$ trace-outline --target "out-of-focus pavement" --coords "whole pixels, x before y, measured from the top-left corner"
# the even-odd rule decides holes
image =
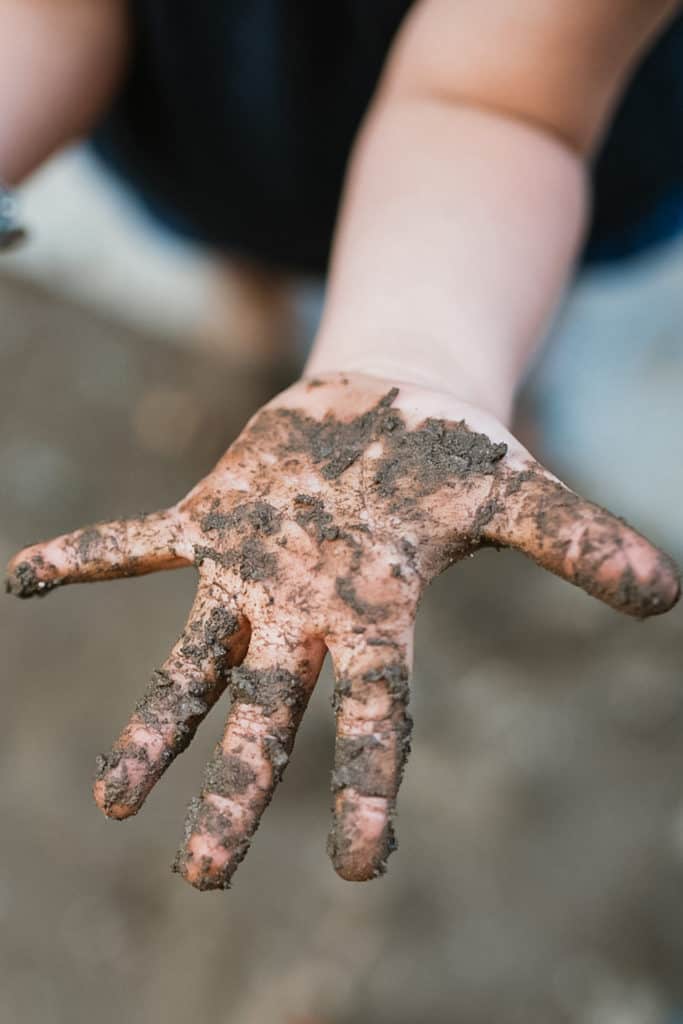
[[[399,806],[399,847],[385,879],[355,887],[336,878],[325,855],[333,735],[329,675],[321,679],[286,777],[229,894],[198,894],[169,873],[186,803],[197,791],[202,765],[222,727],[226,706],[216,708],[189,752],[172,768],[137,819],[124,823],[105,822],[88,793],[96,753],[106,750],[182,626],[194,590],[191,571],[65,590],[42,602],[2,602],[3,683],[0,727],[0,1023],[70,1024],[74,1021],[260,1024],[316,1014],[328,1024],[676,1024],[683,1001],[683,611],[643,624],[624,619],[511,553],[485,552],[439,579],[428,595],[420,617],[413,708],[417,731]],[[187,491],[279,382],[53,298],[40,288],[0,278],[0,558],[26,543],[91,521],[163,506]],[[680,404],[672,400],[681,366],[677,340],[681,263],[660,270],[671,278],[665,295],[647,311],[638,305],[644,348],[638,380],[649,389],[623,392],[612,366],[634,358],[635,346],[613,356],[606,346],[627,333],[612,322],[623,296],[606,297],[601,330],[585,341],[568,331],[531,391],[549,405],[546,450],[591,497],[680,544]],[[644,373],[651,340],[670,360],[661,385]],[[642,450],[623,440],[606,407],[652,439]],[[561,399],[573,373],[583,378],[581,396]],[[664,509],[658,465],[671,465]],[[607,405],[596,412],[589,389]]]

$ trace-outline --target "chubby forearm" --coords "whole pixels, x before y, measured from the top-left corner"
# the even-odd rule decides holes
[[[127,21],[125,0],[0,0],[0,178],[11,184],[17,184],[58,148],[86,133],[110,97],[121,75],[127,53]]]
[[[648,6],[638,0],[604,0],[599,18],[594,5],[550,5],[540,0],[523,0],[512,9],[506,2],[477,5],[433,0],[419,4],[400,38],[371,111],[360,134],[351,164],[336,238],[325,313],[308,372],[356,370],[419,383],[453,393],[508,420],[517,385],[564,292],[580,248],[590,203],[586,166],[639,54],[677,5],[655,0]]]
[[[352,370],[408,380],[459,395],[507,420],[517,382],[564,289],[582,236],[587,206],[584,164],[578,155],[554,137],[515,119],[466,105],[421,97],[380,104],[368,121],[357,147],[337,236],[324,319],[308,371]]]

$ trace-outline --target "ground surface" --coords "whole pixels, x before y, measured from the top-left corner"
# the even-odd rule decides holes
[[[45,602],[1,602],[3,671],[0,730],[0,1021],[4,1024],[224,1021],[233,1024],[277,1024],[315,1013],[330,1024],[492,1024],[672,1024],[683,994],[683,612],[642,625],[619,617],[513,555],[487,552],[438,581],[425,602],[420,622],[413,710],[416,726],[413,752],[399,804],[399,849],[384,880],[355,887],[336,878],[325,855],[333,733],[329,675],[322,679],[300,735],[292,765],[230,893],[198,895],[169,872],[186,804],[198,789],[201,767],[221,730],[224,708],[217,708],[188,753],[174,766],[137,819],[121,824],[104,820],[89,797],[95,755],[107,748],[183,624],[193,591],[192,572],[64,590]],[[128,333],[22,286],[0,282],[0,554],[93,520],[154,509],[178,498],[206,471],[274,383]]]

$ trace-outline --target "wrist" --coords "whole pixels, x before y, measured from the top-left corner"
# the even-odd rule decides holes
[[[387,103],[376,108],[359,139],[350,170],[331,263],[323,320],[307,372],[355,371],[412,381],[482,407],[508,422],[516,388],[547,331],[568,282],[581,241],[588,205],[585,164],[561,143],[533,127],[496,114],[436,101]]]
[[[465,354],[456,352],[452,347],[424,337],[408,337],[405,332],[391,331],[391,344],[382,344],[382,339],[376,335],[359,339],[356,331],[351,342],[348,335],[336,339],[323,331],[318,338],[304,370],[304,378],[357,374],[397,384],[409,385],[444,394],[490,413],[505,425],[510,423],[518,377],[511,369],[500,364],[488,367],[472,356],[471,350]]]

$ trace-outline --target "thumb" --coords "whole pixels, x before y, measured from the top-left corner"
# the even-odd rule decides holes
[[[501,484],[495,514],[482,532],[485,539],[494,544],[518,549],[545,568],[622,612],[642,618],[668,611],[680,597],[680,573],[673,560],[623,521],[599,506],[581,498],[537,464],[528,469],[512,473]]]

